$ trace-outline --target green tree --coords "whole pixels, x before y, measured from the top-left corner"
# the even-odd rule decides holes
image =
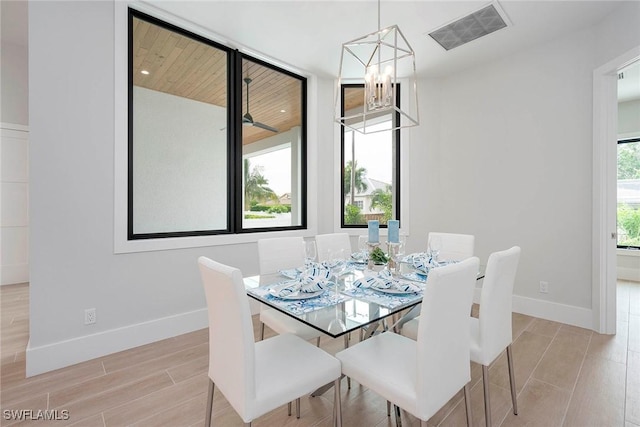
[[[367,171],[366,168],[358,167],[357,161],[355,161],[355,168],[353,168],[354,176],[354,186],[357,191],[351,192],[352,172],[352,161],[348,161],[344,169],[343,182],[344,194],[350,194],[350,205],[356,205],[354,200],[356,192],[362,192],[366,191],[368,187],[365,181]]]
[[[249,159],[244,159],[244,168],[243,168],[245,191],[245,201],[244,203],[246,211],[250,210],[252,203],[253,205],[267,201],[278,201],[278,197],[274,191],[268,187],[268,180],[262,175],[263,169],[261,166],[255,165],[252,170]]]
[[[617,155],[618,167],[618,179],[640,179],[640,143],[623,143],[618,145]]]
[[[377,208],[383,211],[383,217],[381,222],[386,223],[392,218],[393,208],[393,202],[391,189],[391,185],[386,185],[385,189],[377,189],[372,192],[371,207],[373,209]]]
[[[345,224],[360,224],[364,223],[364,219],[358,206],[351,204],[347,204],[345,207],[345,219],[344,217]]]
[[[623,229],[626,234],[626,238],[619,241],[619,244],[624,245],[637,246],[640,241],[640,210],[634,208],[625,204],[623,204],[618,206],[617,213],[618,226]]]

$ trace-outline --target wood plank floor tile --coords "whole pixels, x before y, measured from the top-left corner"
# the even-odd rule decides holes
[[[127,403],[141,396],[145,396],[159,390],[172,386],[173,383],[166,372],[161,372],[124,385],[119,387],[113,388],[102,393],[89,395],[84,399],[74,402],[59,408],[68,410],[72,421],[81,420],[88,418],[96,414]]]
[[[598,357],[620,363],[626,363],[628,347],[628,341],[629,327],[628,323],[618,322],[617,325],[617,333],[614,335],[607,335],[595,333],[591,336],[591,341],[587,350],[587,354],[591,356]]]
[[[640,353],[629,351],[628,359],[626,382],[626,396],[625,419],[630,422],[640,425]]]
[[[552,385],[532,378],[526,385],[518,396],[518,415],[514,415],[510,410],[501,426],[505,427],[528,426],[537,426],[544,427],[561,425],[568,406],[571,394],[570,390],[562,389]]]
[[[194,377],[177,385],[169,386],[111,409],[104,410],[104,419],[107,427],[113,426],[117,427],[141,421],[152,416],[157,413],[159,408],[166,409],[174,408],[176,406],[196,397],[206,400],[206,396],[208,381],[207,374]]]
[[[590,341],[589,335],[566,332],[561,329],[556,335],[532,375],[532,377],[566,390],[572,390],[574,386]]]
[[[11,426],[47,426],[106,427],[106,414],[109,426],[203,426],[206,400],[208,356],[208,330],[204,329],[33,377],[25,378],[25,351],[28,340],[28,285],[16,286],[0,287],[0,400],[3,409],[55,409],[52,405],[69,410],[71,418],[67,422],[27,421],[10,421]],[[493,425],[520,425],[609,426],[640,427],[638,353],[635,349],[640,343],[640,283],[621,281],[618,296],[618,311],[628,309],[623,322],[618,322],[616,336],[601,335],[588,330],[515,313],[512,317],[514,360],[520,415],[512,416],[506,358],[504,352],[490,367]],[[395,427],[394,416],[387,417],[384,399],[356,383],[348,390],[344,379],[341,385],[345,427]],[[333,389],[318,397],[302,397],[302,419],[287,416],[285,405],[255,420],[253,425],[259,427],[328,427],[332,425]],[[461,391],[427,422],[429,426],[466,426]],[[214,426],[243,426],[242,421],[218,390],[214,399]],[[476,426],[484,425],[481,366],[471,363],[473,417]],[[576,377],[574,361],[564,368],[563,364],[575,359],[590,338],[583,364],[577,375],[574,389],[560,389],[547,381],[566,384]],[[332,355],[344,348],[344,341],[323,336],[320,347]],[[403,425],[407,427],[420,426],[419,420],[403,410]],[[253,316],[254,336],[259,337],[259,316]],[[557,422],[564,404],[564,422]],[[274,332],[266,327],[266,337],[275,336]],[[353,334],[350,346],[358,342],[357,334]],[[0,420],[1,426],[10,425],[4,420]]]
[[[624,421],[625,393],[626,379],[626,365],[600,358],[587,355],[569,405],[565,420],[565,425],[578,427],[587,426],[611,426],[622,425]]]
[[[524,331],[516,341],[512,344],[514,372],[517,392],[520,392],[550,345],[552,338],[546,335],[541,335],[527,331]],[[510,390],[510,386],[507,363],[506,352],[504,352],[489,369],[489,374],[490,382],[501,387],[501,388]]]
[[[640,315],[630,314],[629,317],[629,321],[628,350],[635,352],[640,352]]]
[[[562,325],[562,324],[555,322],[547,320],[541,319],[536,319],[525,329],[528,331],[537,334],[551,337],[555,336],[555,335]]]

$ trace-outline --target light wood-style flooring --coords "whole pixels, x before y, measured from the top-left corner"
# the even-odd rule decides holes
[[[0,286],[1,322],[1,398],[0,425],[73,426],[203,426],[207,386],[208,337],[205,329],[25,379],[25,350],[28,339],[28,284]],[[492,422],[498,426],[640,426],[640,283],[620,281],[618,285],[618,334],[611,336],[600,335],[587,330],[518,314],[513,314],[514,358],[518,394],[519,416],[512,414],[505,354],[490,367]],[[394,426],[393,417],[387,417],[385,400],[354,382],[350,391],[343,380],[343,420],[346,427]],[[253,426],[331,426],[333,391],[319,397],[302,398],[301,420],[287,416],[284,406],[254,421]],[[461,392],[428,422],[433,426],[465,426],[465,416]],[[6,411],[20,409],[68,411],[69,419],[65,421],[17,421],[5,419]],[[484,426],[484,415],[480,366],[472,364],[472,405],[474,426]],[[214,400],[214,426],[241,426],[242,421],[218,391]],[[343,340],[322,339],[321,347],[332,353],[342,349]],[[404,426],[419,426],[417,419],[403,412]],[[255,336],[258,322],[254,318]]]

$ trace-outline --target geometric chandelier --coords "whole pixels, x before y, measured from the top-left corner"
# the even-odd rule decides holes
[[[381,131],[379,126],[372,126],[384,119],[392,119],[392,130],[419,125],[417,94],[417,82],[414,51],[396,24],[383,29],[380,28],[380,0],[378,0],[378,31],[363,36],[343,44],[338,79],[338,92],[336,98],[336,121],[344,126],[364,134]],[[347,111],[342,111],[341,88],[343,83],[364,83],[363,99]],[[402,89],[409,88],[403,99],[404,110],[398,104],[398,83]],[[384,130],[389,131],[388,126]]]

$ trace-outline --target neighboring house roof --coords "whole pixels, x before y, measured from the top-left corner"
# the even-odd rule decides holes
[[[640,179],[627,179],[623,180],[617,180],[617,197],[618,203],[635,204],[640,204]]]
[[[367,186],[366,190],[362,192],[359,191],[354,195],[359,196],[364,196],[362,197],[370,196],[374,191],[378,189],[383,190],[390,184],[371,178],[365,177],[364,181]],[[347,193],[346,197],[347,196],[351,193]]]

